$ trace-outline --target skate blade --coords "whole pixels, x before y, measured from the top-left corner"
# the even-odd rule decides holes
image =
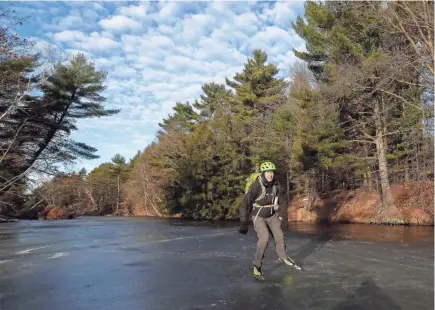
[[[265,281],[265,278],[261,275],[262,276],[253,275],[256,280],[261,281]]]
[[[290,267],[300,271],[302,271],[302,268],[299,266],[295,264],[293,265],[289,265]]]
[[[302,268],[294,263],[292,265],[288,265],[284,263],[281,259],[278,260],[280,261],[278,262],[283,263],[287,266],[288,266],[297,270],[302,271]]]

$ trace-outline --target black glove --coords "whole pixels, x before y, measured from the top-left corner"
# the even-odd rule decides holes
[[[240,227],[239,229],[239,233],[246,235],[248,231],[248,223],[246,222],[242,222]]]

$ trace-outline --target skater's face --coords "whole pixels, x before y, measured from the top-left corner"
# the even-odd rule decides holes
[[[265,173],[265,177],[268,182],[272,182],[272,181],[274,177],[274,171],[266,171]]]

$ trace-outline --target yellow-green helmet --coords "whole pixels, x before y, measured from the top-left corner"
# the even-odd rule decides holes
[[[269,162],[263,162],[260,166],[260,170],[261,172],[270,171],[275,171],[276,169],[275,165],[271,162],[267,161]]]

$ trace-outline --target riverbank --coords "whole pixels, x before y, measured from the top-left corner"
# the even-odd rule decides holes
[[[384,224],[434,226],[434,182],[422,181],[405,184],[396,184],[391,187],[393,197],[396,203],[393,211],[380,217],[376,215],[381,203],[380,195],[375,192],[360,190],[343,190],[326,193],[316,198],[311,206],[307,207],[307,197],[303,195],[294,196],[288,208],[288,222],[317,223],[321,222],[334,223],[373,224],[377,225]],[[57,206],[49,205],[25,210],[19,215],[10,215],[8,219],[19,219],[48,220],[71,219],[84,214],[77,214],[69,210],[64,210]],[[190,218],[185,218],[180,214],[170,216],[154,216],[157,218],[182,218],[186,220],[195,220]],[[221,215],[209,220],[220,221],[238,221],[238,219],[227,219]],[[131,215],[136,216],[153,216],[148,214],[144,214],[142,209],[138,209]],[[8,217],[3,217],[0,223],[7,222]],[[85,214],[89,216],[98,214]],[[114,216],[110,214],[105,216]]]
[[[406,184],[400,184],[392,185],[391,189],[395,204],[388,214],[381,217],[377,217],[377,211],[381,205],[380,195],[372,191],[359,190],[335,191],[322,195],[314,200],[311,207],[307,207],[307,197],[303,195],[294,196],[288,210],[288,217],[290,222],[312,222],[349,223],[378,224],[384,224],[396,222],[396,224],[413,225],[434,225],[434,182],[423,181]]]

